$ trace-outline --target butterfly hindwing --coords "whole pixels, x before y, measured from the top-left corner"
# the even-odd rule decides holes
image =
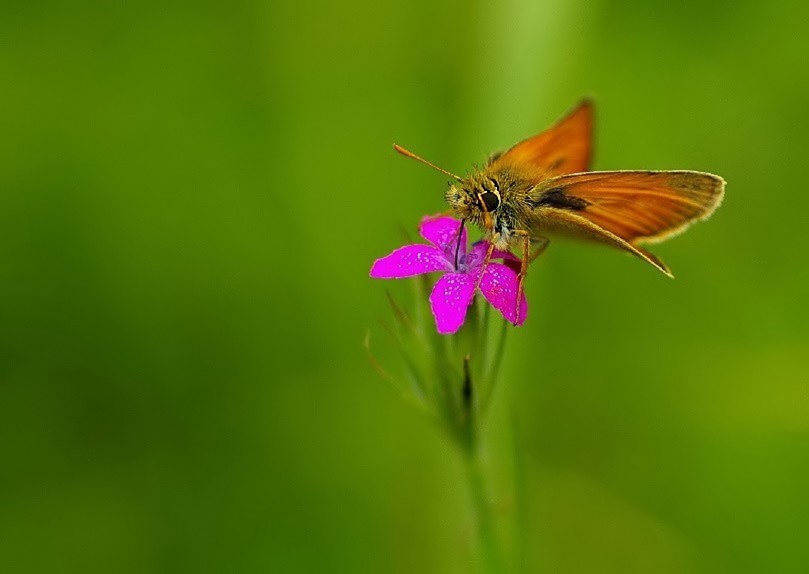
[[[639,244],[661,241],[683,230],[693,222],[708,217],[718,206],[723,196],[724,180],[715,175],[689,171],[619,171],[580,173],[565,175],[540,182],[532,191],[530,201],[538,227],[552,228],[607,243],[637,255],[667,274],[672,275],[664,263],[651,253],[641,248]]]

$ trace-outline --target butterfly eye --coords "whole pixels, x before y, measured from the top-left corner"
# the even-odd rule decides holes
[[[495,211],[499,205],[500,200],[497,194],[492,192],[487,191],[480,196],[485,206],[486,211],[491,212]]]

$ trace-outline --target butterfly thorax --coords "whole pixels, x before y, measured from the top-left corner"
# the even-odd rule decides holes
[[[445,198],[457,216],[474,224],[485,232],[485,238],[494,243],[497,249],[506,249],[510,246],[516,230],[527,230],[530,224],[529,195],[535,183],[511,169],[493,169],[487,167],[479,171],[475,171],[457,183],[451,184],[445,194]]]

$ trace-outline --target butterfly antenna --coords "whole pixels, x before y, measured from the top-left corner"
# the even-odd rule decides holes
[[[394,144],[394,149],[399,153],[407,157],[418,161],[427,165],[440,172],[453,178],[457,181],[461,182],[463,180],[458,176],[453,174],[439,167],[415,154],[403,148],[397,144]]]
[[[464,227],[465,223],[465,218],[461,220],[461,224],[459,228],[456,244],[454,263],[454,267],[456,271],[458,270],[459,260],[459,251],[463,234]]]

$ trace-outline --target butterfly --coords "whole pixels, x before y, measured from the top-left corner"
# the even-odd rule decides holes
[[[683,231],[692,223],[709,217],[721,203],[726,182],[717,175],[694,171],[590,171],[593,145],[593,103],[586,99],[549,129],[516,144],[504,152],[493,155],[482,168],[473,170],[465,177],[457,176],[396,145],[396,151],[431,166],[454,179],[445,193],[445,198],[456,217],[481,227],[489,244],[487,261],[494,249],[503,250],[521,246],[520,295],[529,263],[547,247],[550,236],[567,235],[596,241],[631,253],[673,278],[667,264],[641,245],[662,241]]]

